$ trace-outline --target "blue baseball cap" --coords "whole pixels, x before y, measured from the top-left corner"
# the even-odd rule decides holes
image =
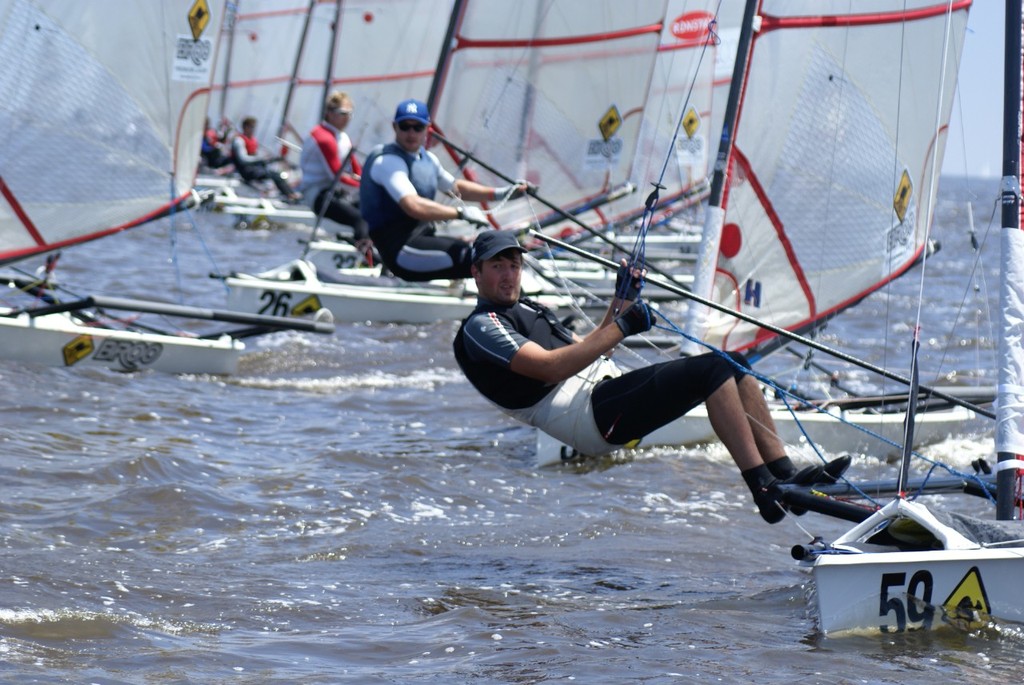
[[[431,122],[427,106],[424,102],[414,99],[406,99],[399,103],[395,113],[394,122],[396,123],[407,120],[414,120],[427,125]]]

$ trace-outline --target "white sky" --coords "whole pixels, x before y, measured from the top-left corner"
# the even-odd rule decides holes
[[[1002,78],[1005,4],[997,0],[974,0],[968,18],[968,26],[958,82],[959,95],[954,102],[942,171],[944,174],[995,177],[1000,176],[1002,167]]]

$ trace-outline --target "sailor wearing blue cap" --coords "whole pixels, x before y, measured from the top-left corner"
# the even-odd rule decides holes
[[[480,207],[464,205],[465,201],[484,202],[522,197],[530,186],[525,182],[503,187],[491,187],[462,178],[457,179],[443,168],[438,157],[424,148],[431,119],[427,104],[417,99],[405,99],[397,105],[392,125],[395,135],[394,142],[378,146],[367,157],[360,186],[360,208],[369,228],[369,234],[385,266],[395,275],[407,281],[466,278],[470,276],[472,260],[470,237],[462,238],[436,235],[437,222],[461,219],[476,227],[491,227]],[[434,199],[438,191],[456,198],[455,205],[438,203]]]

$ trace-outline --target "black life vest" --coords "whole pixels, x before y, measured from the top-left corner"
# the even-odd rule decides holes
[[[520,409],[532,406],[545,397],[556,386],[512,372],[509,368],[492,363],[472,360],[465,350],[463,331],[468,321],[478,314],[484,312],[492,312],[511,322],[515,331],[549,351],[574,343],[573,334],[559,322],[552,311],[526,298],[521,298],[517,304],[510,306],[501,306],[481,301],[472,314],[463,321],[453,343],[455,358],[465,376],[480,393],[500,406],[510,409]]]

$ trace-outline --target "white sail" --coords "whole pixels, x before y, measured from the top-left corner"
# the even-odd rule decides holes
[[[463,3],[445,62],[438,72],[433,113],[434,127],[446,138],[506,176],[526,179],[538,185],[543,198],[568,212],[606,202],[609,195],[633,186],[633,168],[653,69],[663,29],[666,7],[665,0],[646,0],[628,3],[611,0],[536,0],[517,2],[470,0]],[[494,216],[503,227],[527,226],[534,221],[533,210],[550,215],[545,207],[514,203],[498,209]],[[487,184],[502,185],[505,181],[472,164],[464,173]],[[605,217],[587,213],[580,218],[597,224]]]
[[[266,149],[299,160],[294,148],[282,147],[277,137],[298,146],[320,119],[325,95],[334,88],[349,92],[357,110],[347,131],[359,150],[364,151],[392,136],[390,125],[397,102],[409,97],[427,99],[454,0],[286,0],[238,0],[233,22],[227,22],[221,36],[211,110],[212,120],[228,119],[237,129],[243,117],[254,116],[257,120],[257,138]]]
[[[0,211],[0,262],[10,261],[123,230],[159,215],[190,192],[198,158],[211,73],[212,53],[223,16],[223,2],[208,0],[179,0],[156,3],[145,0],[58,1],[8,0],[0,2],[0,93]]]
[[[765,0],[761,3],[723,203],[725,213],[709,299],[789,330],[803,330],[851,305],[909,268],[925,250],[970,2],[939,3],[932,0],[877,0],[863,3]],[[716,347],[749,351],[774,335],[724,314],[711,314],[705,332],[694,332]]]
[[[741,6],[735,3],[722,5],[716,0],[670,0],[652,78],[633,174],[637,186],[644,196],[660,181],[659,203],[671,203],[680,199],[698,200],[705,194],[710,165],[717,151],[740,23]],[[632,209],[637,210],[637,198],[629,198]]]

